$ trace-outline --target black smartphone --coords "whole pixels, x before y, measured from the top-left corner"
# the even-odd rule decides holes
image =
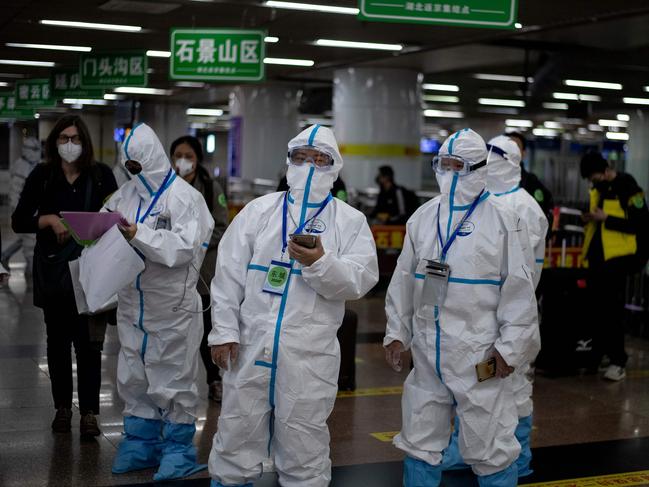
[[[301,246],[312,249],[316,247],[316,235],[298,234],[290,234],[289,236],[292,241]]]

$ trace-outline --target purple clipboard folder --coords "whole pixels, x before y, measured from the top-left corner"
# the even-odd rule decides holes
[[[61,216],[64,224],[69,230],[72,236],[80,245],[87,246],[91,245],[114,225],[125,221],[122,215],[117,212],[61,212]]]

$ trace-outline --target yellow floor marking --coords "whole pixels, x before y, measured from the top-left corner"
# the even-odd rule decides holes
[[[388,432],[381,432],[371,433],[370,435],[375,438],[382,442],[391,442],[394,436],[400,432],[398,431],[392,431]]]
[[[403,390],[403,386],[396,386],[394,387],[389,387],[369,388],[357,389],[354,391],[342,391],[338,392],[337,396],[338,398],[357,397],[378,396],[393,395],[401,395]]]
[[[530,484],[521,484],[521,487],[593,487],[620,486],[644,486],[649,485],[649,470],[616,474],[611,475],[588,477],[556,481],[534,483]]]

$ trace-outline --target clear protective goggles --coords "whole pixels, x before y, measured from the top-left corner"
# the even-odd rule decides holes
[[[334,163],[334,159],[331,154],[313,146],[297,146],[288,151],[288,160],[290,165],[301,166],[307,163],[312,164],[316,169],[327,170],[333,167]]]
[[[476,163],[471,163],[470,161],[466,160],[459,156],[447,154],[445,155],[439,155],[433,158],[431,165],[435,172],[441,175],[449,171],[457,172],[459,176],[463,176],[486,165],[488,160],[486,160]]]

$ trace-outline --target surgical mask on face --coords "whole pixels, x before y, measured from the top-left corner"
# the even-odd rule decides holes
[[[310,164],[300,166],[290,165],[287,171],[287,182],[292,194],[296,201],[301,202],[308,185],[308,202],[315,203],[322,201],[326,198],[337,176],[337,171],[332,170],[328,171],[317,170]]]
[[[82,146],[68,141],[67,143],[58,145],[58,152],[61,158],[68,163],[72,163],[77,160],[80,156],[82,152]]]
[[[179,176],[183,177],[193,172],[194,168],[193,162],[184,158],[180,158],[175,161],[175,166],[177,170]]]

